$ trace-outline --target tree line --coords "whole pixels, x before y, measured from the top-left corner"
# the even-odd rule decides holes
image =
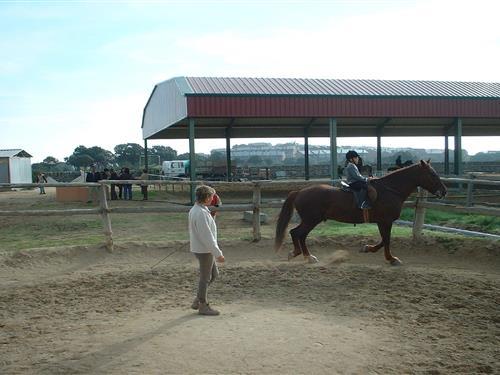
[[[88,148],[82,145],[76,147],[72,154],[61,161],[52,156],[47,156],[41,163],[37,163],[32,166],[34,170],[59,172],[72,171],[82,169],[86,169],[93,165],[100,169],[112,167],[127,167],[133,169],[137,169],[141,167],[141,160],[144,156],[144,147],[135,143],[118,144],[114,148],[114,152],[112,152],[97,146],[90,147]],[[179,157],[184,158],[187,154],[178,155],[177,151],[167,146],[153,146],[147,149],[151,160],[163,161],[164,160],[177,160]]]
[[[131,169],[140,169],[144,167],[144,147],[136,143],[117,144],[114,148],[114,153],[97,146],[87,148],[82,145],[76,147],[72,154],[61,161],[52,156],[48,156],[40,163],[33,164],[33,170],[39,172],[69,172],[88,168],[94,164],[98,169],[127,167]],[[189,153],[178,154],[177,151],[168,146],[153,146],[148,148],[148,164],[151,169],[160,169],[162,160],[189,160]],[[382,161],[389,164],[394,163],[395,158],[398,154],[403,161],[410,160],[415,161],[421,158],[425,158],[425,155],[419,155],[419,150],[412,150],[415,152],[403,151],[389,155],[383,155]],[[234,158],[233,162],[239,165],[262,166],[270,166],[274,164],[273,160],[256,155],[252,155],[248,158],[242,159]],[[464,149],[463,161],[482,162],[500,161],[500,152],[479,153],[470,157]],[[225,163],[226,156],[223,152],[212,150],[210,155],[196,154],[196,159],[200,161],[210,161],[218,163]],[[284,159],[280,164],[291,165],[304,165],[304,156],[297,157]],[[454,158],[452,149],[450,155],[450,161]],[[368,158],[367,163],[373,162]]]

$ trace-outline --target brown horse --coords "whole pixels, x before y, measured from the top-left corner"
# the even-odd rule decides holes
[[[289,253],[288,260],[302,253],[306,259],[311,263],[317,262],[317,258],[310,254],[305,242],[307,236],[313,228],[321,222],[330,219],[347,223],[364,223],[362,210],[357,208],[353,193],[327,185],[314,185],[301,190],[290,192],[282,207],[276,227],[275,246],[276,252],[280,249],[284,239],[284,233],[292,216],[294,206],[301,219],[301,223],[289,232],[295,249]],[[365,245],[361,252],[377,252],[383,245],[386,260],[393,265],[400,265],[401,261],[392,255],[390,249],[390,239],[393,222],[399,218],[402,209],[403,203],[417,187],[422,187],[439,198],[445,197],[447,191],[446,187],[442,182],[429,162],[421,161],[419,163],[400,169],[378,179],[374,179],[369,183],[377,190],[377,198],[369,212],[369,221],[377,223],[382,240],[376,245]]]

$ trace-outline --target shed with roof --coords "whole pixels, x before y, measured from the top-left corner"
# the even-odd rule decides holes
[[[12,184],[19,183],[33,183],[31,161],[32,155],[21,149],[2,149],[0,152],[0,183],[8,183]]]
[[[230,138],[241,138],[304,137],[306,179],[308,176],[308,137],[330,137],[331,173],[333,179],[337,178],[337,137],[377,137],[377,169],[381,170],[381,141],[384,136],[443,136],[445,148],[445,173],[449,173],[448,138],[452,135],[454,143],[454,174],[460,175],[462,171],[461,136],[500,136],[500,83],[388,80],[289,79],[271,78],[174,77],[155,86],[144,109],[142,127],[146,151],[148,139],[189,139],[191,158],[194,166],[194,138],[225,138],[228,166],[230,171]],[[196,176],[192,168],[192,179]]]

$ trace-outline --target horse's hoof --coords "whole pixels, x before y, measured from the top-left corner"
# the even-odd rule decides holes
[[[319,261],[317,257],[313,255],[309,255],[309,256],[305,258],[307,258],[307,262],[311,264],[316,263],[320,262]]]
[[[393,266],[401,266],[402,264],[401,260],[399,258],[395,257],[390,261],[390,264]]]
[[[361,253],[368,253],[369,251],[369,246],[367,245],[363,246],[359,251]]]
[[[288,261],[289,261],[294,258],[294,253],[293,252],[289,252],[288,255]]]

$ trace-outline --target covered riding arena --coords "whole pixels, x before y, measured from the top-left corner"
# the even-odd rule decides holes
[[[156,85],[144,109],[142,127],[146,153],[148,139],[190,139],[191,165],[195,165],[194,139],[225,138],[229,180],[231,168],[231,138],[269,138],[304,137],[305,178],[309,180],[309,154],[308,143],[310,137],[326,137],[330,138],[331,178],[337,179],[337,137],[377,137],[377,170],[381,170],[382,140],[384,136],[410,137],[419,136],[442,136],[444,140],[444,174],[450,174],[449,139],[453,138],[454,152],[453,174],[461,175],[463,170],[461,136],[500,136],[500,83],[416,81],[346,80],[314,79],[176,77]],[[191,171],[193,181],[196,172],[193,167]]]

